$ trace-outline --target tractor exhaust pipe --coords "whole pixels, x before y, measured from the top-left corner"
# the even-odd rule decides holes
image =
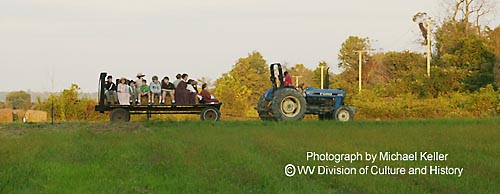
[[[321,89],[329,88],[329,69],[331,68],[327,67],[326,70],[326,75],[324,72],[324,66],[321,66]]]
[[[329,68],[330,70],[329,66],[326,70],[325,81],[324,87],[328,89],[331,87],[328,85],[330,85],[329,78]]]

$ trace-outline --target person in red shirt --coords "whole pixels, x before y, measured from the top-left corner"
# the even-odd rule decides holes
[[[203,84],[202,85],[202,90],[200,94],[202,97],[202,102],[207,104],[214,103],[219,103],[219,101],[217,99],[213,98],[211,94],[210,93],[207,88],[207,84],[205,83]]]
[[[287,86],[293,86],[292,79],[288,72],[286,70],[284,73],[285,78],[284,76],[284,84],[285,88]]]

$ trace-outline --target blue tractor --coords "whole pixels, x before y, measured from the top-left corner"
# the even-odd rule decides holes
[[[345,122],[353,120],[355,109],[353,106],[344,106],[344,100],[346,96],[346,91],[339,89],[326,89],[308,88],[303,91],[298,90],[292,86],[283,86],[284,79],[281,64],[275,63],[270,66],[271,80],[273,87],[265,92],[260,98],[258,103],[257,110],[260,118],[265,121],[302,120],[306,114],[311,114],[318,115],[319,120],[337,120],[343,122]],[[328,78],[325,84],[328,85]],[[277,79],[280,83],[278,86]]]

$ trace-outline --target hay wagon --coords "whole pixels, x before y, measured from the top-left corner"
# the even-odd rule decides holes
[[[183,105],[169,104],[161,105],[157,104],[137,105],[125,105],[109,104],[105,102],[105,91],[104,89],[105,79],[108,73],[104,72],[100,74],[99,85],[99,89],[98,94],[99,104],[95,106],[95,111],[99,111],[101,113],[110,112],[110,121],[130,121],[130,115],[135,114],[139,114],[146,115],[148,119],[154,114],[199,114],[201,119],[202,120],[206,120],[217,121],[221,118],[220,108],[223,103],[211,104],[203,104]]]

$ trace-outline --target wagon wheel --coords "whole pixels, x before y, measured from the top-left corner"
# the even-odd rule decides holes
[[[123,108],[115,108],[117,109],[113,109],[110,114],[110,120],[113,121],[126,122],[130,121],[130,115],[129,111]]]
[[[213,107],[208,107],[204,109],[203,109],[200,116],[200,117],[202,121],[208,120],[206,121],[218,121],[220,118],[220,113],[218,109]]]

